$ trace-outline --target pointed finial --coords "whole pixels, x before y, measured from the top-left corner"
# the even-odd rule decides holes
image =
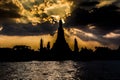
[[[62,19],[60,17],[59,23],[59,27],[62,27]]]

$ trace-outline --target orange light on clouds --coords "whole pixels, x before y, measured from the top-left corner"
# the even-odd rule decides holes
[[[24,45],[31,46],[32,49],[38,50],[40,42],[41,37],[42,38],[44,42],[42,43],[44,43],[44,47],[46,47],[47,43],[50,42],[51,48],[56,39],[57,35],[56,33],[52,36],[48,34],[49,35],[45,35],[31,36],[8,36],[0,35],[0,47],[12,47],[16,45]],[[95,41],[85,41],[81,39],[73,34],[69,34],[71,33],[66,29],[64,29],[65,34],[65,38],[67,42],[72,50],[75,48],[73,48],[74,46],[74,39],[76,38],[78,42],[79,48],[84,47],[85,47],[89,48],[94,49],[95,46],[101,46],[101,44],[99,42]]]
[[[56,1],[56,2],[52,0],[48,0],[44,2],[40,3],[39,2],[33,5],[33,4],[30,3],[35,3],[36,0],[29,0],[31,1],[27,0],[12,0],[12,1],[15,5],[19,7],[20,11],[18,12],[23,16],[20,18],[16,19],[16,22],[19,23],[34,23],[33,26],[36,22],[36,24],[38,23],[42,23],[47,21],[45,20],[49,21],[49,18],[55,18],[53,19],[58,21],[60,17],[61,18],[64,19],[65,22],[66,17],[69,16],[70,16],[71,10],[71,6],[73,6],[73,5],[72,1],[62,0],[57,1],[59,0]],[[46,13],[47,17],[43,16],[44,13],[45,15]],[[28,10],[26,7],[26,6],[30,8]],[[43,19],[44,18],[46,19]]]

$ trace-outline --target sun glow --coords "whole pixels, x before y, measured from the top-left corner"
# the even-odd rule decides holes
[[[21,18],[17,18],[16,21],[16,23],[32,23],[33,25],[37,25],[39,23],[43,23],[47,21],[49,21],[49,22],[54,24],[54,21],[57,21],[58,22],[60,18],[63,19],[64,24],[65,22],[66,17],[70,16],[71,12],[71,7],[73,6],[73,2],[72,1],[64,0],[45,0],[41,1],[37,0],[29,0],[31,1],[25,0],[12,0],[12,1],[15,5],[19,7],[20,11],[19,12],[22,16]]]

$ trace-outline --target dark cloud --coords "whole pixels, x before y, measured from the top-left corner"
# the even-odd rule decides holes
[[[119,24],[120,26],[119,20],[120,22],[120,16],[119,7],[117,7],[114,5],[112,5],[117,3],[114,3],[110,5],[104,6],[99,8],[95,8],[97,7],[95,6],[101,2],[98,0],[74,0],[76,5],[70,17],[67,17],[65,26],[79,26],[84,25],[81,27],[83,27],[89,24],[93,24],[97,27],[103,30],[105,30],[104,33],[110,32],[112,30],[119,29]],[[51,34],[57,29],[56,25],[50,24],[49,22],[41,23],[43,24],[38,24],[38,26],[34,27],[31,23],[25,24],[14,24],[16,23],[8,24],[5,21],[6,18],[8,21],[10,21],[10,19],[8,20],[7,18],[18,18],[22,16],[17,12],[19,12],[19,8],[14,4],[12,2],[8,2],[6,3],[2,3],[2,5],[0,5],[0,21],[4,21],[4,23],[2,23],[4,28],[3,29],[0,33],[2,34],[11,35],[32,35],[51,33]],[[41,14],[42,15],[35,14],[35,16],[39,18],[39,17],[43,17],[45,18],[49,16],[45,13]],[[34,3],[30,3],[30,5],[36,4],[36,2]],[[38,3],[42,3],[43,1],[44,0],[40,0],[42,1]],[[86,10],[86,7],[90,7],[89,9],[87,8]],[[73,0],[67,0],[69,1],[73,1]],[[96,34],[100,34],[102,33],[98,33]],[[26,3],[22,4],[25,5],[25,4]],[[57,12],[58,13],[61,11]],[[97,32],[92,32],[95,33]]]
[[[74,26],[78,26],[83,25],[93,24],[100,28],[100,29],[104,29],[108,31],[111,30],[109,31],[114,30],[120,28],[120,21],[119,23],[120,19],[120,12],[118,11],[120,8],[114,5],[110,5],[108,6],[104,6],[100,8],[92,8],[91,10],[87,10],[82,8],[79,6],[76,7],[73,11],[70,17],[67,18],[66,22],[66,26],[72,26],[70,25]]]
[[[19,7],[18,7],[14,4],[11,2],[7,2],[9,3],[2,2],[0,6],[0,19],[11,18],[18,18],[22,16],[19,14]]]
[[[97,1],[87,2],[86,0],[86,2],[82,2],[78,5],[85,7],[97,6],[95,5],[100,3]]]
[[[18,15],[18,12],[10,10],[9,11],[7,10],[0,9],[0,18],[20,18],[21,17],[19,13]]]
[[[108,28],[115,29],[119,27],[120,23],[119,24],[120,18],[120,12],[116,10],[119,10],[120,8],[117,7],[113,5],[109,5],[111,6],[106,6],[99,8],[97,8],[93,9],[93,12],[91,12],[91,23],[96,24],[102,26],[107,26],[105,27],[101,27],[105,29],[107,28],[108,30]]]
[[[14,24],[16,23],[12,24],[5,24],[7,23],[3,24],[2,25],[3,29],[4,30],[0,31],[0,34],[7,35],[14,35],[12,36],[17,35],[21,36],[32,35],[36,35],[45,34],[49,34],[53,35],[55,31],[56,31],[58,27],[57,24],[51,24],[48,22],[44,22],[46,23],[38,24],[37,26],[33,26],[31,23],[27,24]]]

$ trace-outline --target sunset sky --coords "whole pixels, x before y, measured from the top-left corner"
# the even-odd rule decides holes
[[[12,47],[15,45],[25,45],[33,47],[31,48],[37,50],[39,47],[39,42],[41,38],[44,40],[44,46],[46,46],[47,42],[50,41],[51,43],[51,47],[54,42],[55,42],[58,25],[58,21],[62,18],[65,35],[66,40],[72,49],[73,49],[73,45],[75,37],[76,38],[80,47],[85,47],[94,49],[95,46],[105,46],[109,47],[113,49],[117,48],[120,44],[120,0],[0,0],[0,47]]]

